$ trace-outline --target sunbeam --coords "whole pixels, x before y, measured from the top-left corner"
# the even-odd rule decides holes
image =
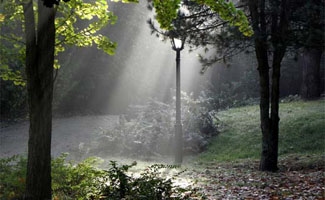
[[[272,0],[218,0],[214,1],[194,0],[23,0],[0,0],[0,200],[69,199],[119,200],[123,199],[150,200],[177,199],[181,200],[218,199],[324,199],[325,100],[324,23],[325,4],[320,0],[304,1]]]

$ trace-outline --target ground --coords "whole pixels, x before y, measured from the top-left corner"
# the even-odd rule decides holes
[[[96,135],[105,130],[108,130],[115,126],[118,121],[118,116],[108,115],[101,116],[77,116],[66,118],[53,119],[52,148],[52,155],[55,157],[59,155],[64,152],[70,152],[70,158],[79,160],[82,156],[82,146],[85,144],[90,142]],[[6,157],[11,156],[17,154],[22,154],[27,153],[28,135],[29,122],[25,121],[20,123],[1,128],[0,132],[0,157]]]
[[[314,155],[314,156],[305,157],[291,156],[280,159],[280,170],[275,173],[264,172],[258,171],[258,160],[245,160],[218,164],[212,163],[199,167],[193,171],[192,177],[197,180],[198,187],[207,195],[208,199],[282,199],[290,200],[301,199],[324,199],[325,184],[324,171],[324,156],[321,160],[318,156]],[[308,163],[313,159],[317,160],[316,162]],[[311,164],[309,167],[307,163]]]
[[[167,171],[167,175],[182,170],[187,170],[179,176],[177,183],[186,186],[194,186],[209,199],[325,199],[325,175],[324,171],[325,129],[325,100],[320,101],[306,102],[301,101],[282,103],[280,107],[280,116],[279,171],[275,173],[262,172],[258,171],[258,163],[261,137],[258,118],[259,117],[258,106],[248,106],[226,110],[219,113],[220,122],[219,126],[221,133],[211,143],[207,151],[197,156],[188,158],[181,169]],[[59,155],[63,152],[70,152],[70,158],[78,160],[85,158],[84,146],[103,131],[113,128],[118,122],[118,116],[78,116],[53,120],[53,129],[52,152],[53,156]],[[27,149],[28,133],[28,122],[24,122],[1,128],[0,141],[0,157],[7,157],[12,155],[25,153]],[[138,167],[130,171],[134,173],[145,166],[158,161],[140,161]],[[201,199],[200,195],[193,195],[191,199]],[[131,162],[131,160],[123,160],[118,158],[122,162]]]
[[[221,133],[211,143],[207,151],[198,156],[194,164],[194,177],[198,177],[199,186],[203,189],[204,193],[208,194],[210,199],[321,199],[325,199],[325,174],[324,170],[325,164],[325,100],[306,102],[302,101],[284,102],[280,104],[280,124],[279,147],[279,171],[275,173],[262,172],[258,171],[259,160],[261,148],[261,134],[259,124],[259,110],[258,106],[248,106],[230,109],[219,112],[220,128]]]

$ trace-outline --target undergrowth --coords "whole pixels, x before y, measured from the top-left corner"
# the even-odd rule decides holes
[[[192,195],[203,197],[202,195],[196,192],[196,190],[190,187],[181,188],[173,183],[174,178],[178,176],[177,174],[172,178],[168,178],[162,174],[161,169],[174,168],[178,166],[167,166],[160,164],[155,164],[148,167],[137,176],[134,176],[129,173],[129,169],[135,166],[136,162],[129,165],[118,165],[116,161],[111,161],[108,170],[97,169],[100,160],[96,158],[89,158],[79,163],[69,162],[66,161],[67,154],[64,154],[59,157],[52,160],[52,191],[54,200],[84,200],[88,199],[95,200],[118,200],[123,199],[146,200],[174,200],[189,199]],[[25,157],[21,156],[15,156],[5,159],[0,159],[0,199],[4,200],[23,199],[25,190],[25,181],[27,161]]]

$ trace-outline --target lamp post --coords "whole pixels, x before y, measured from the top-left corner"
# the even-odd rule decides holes
[[[180,79],[180,52],[184,47],[184,41],[180,39],[176,38],[172,38],[171,41],[173,50],[176,51],[176,114],[175,135],[175,142],[174,146],[175,154],[175,163],[177,164],[181,164],[183,159],[183,138],[182,134],[181,113],[181,100]]]

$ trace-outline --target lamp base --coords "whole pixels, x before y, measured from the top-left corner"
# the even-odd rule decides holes
[[[183,143],[182,128],[182,124],[180,123],[176,123],[175,126],[175,157],[175,164],[180,165],[182,163],[183,159]]]

